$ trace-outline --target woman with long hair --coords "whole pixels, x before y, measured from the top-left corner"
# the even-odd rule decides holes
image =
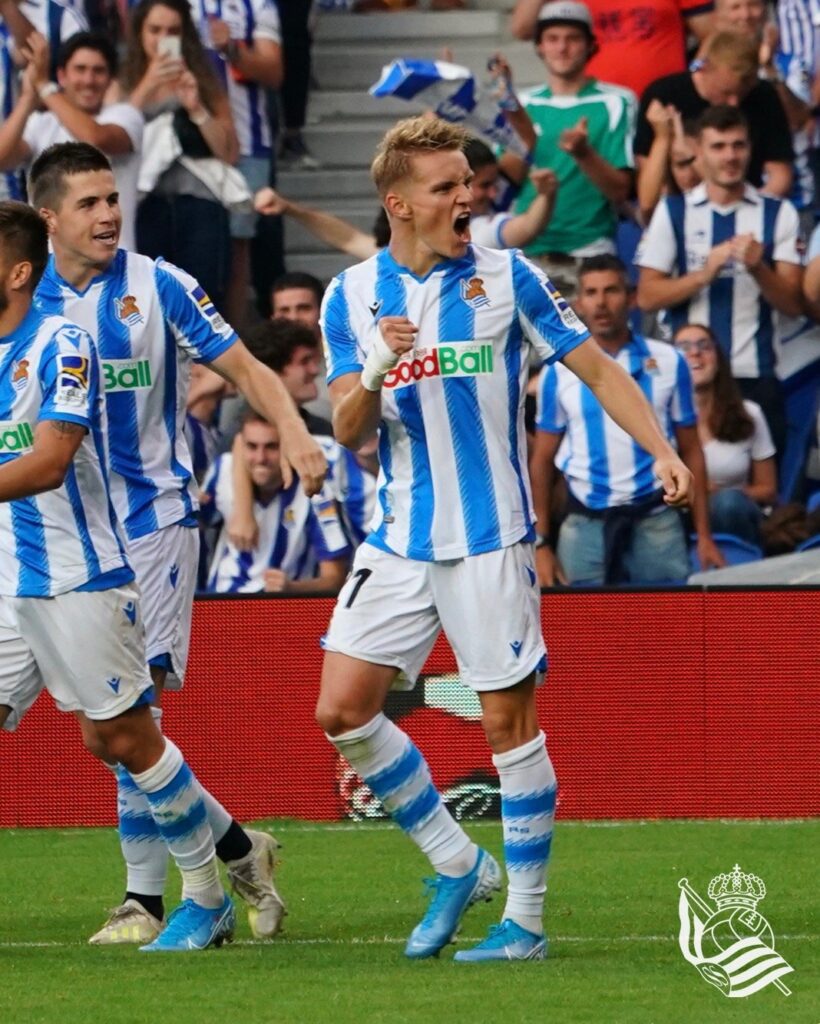
[[[684,354],[692,375],[698,419],[698,431],[705,458],[710,492],[710,524],[713,533],[729,533],[759,545],[763,508],[775,502],[777,489],[776,450],[760,406],[743,398],[731,373],[730,364],[709,327],[698,324],[686,324],[677,330],[673,339],[676,348]]]
[[[140,252],[153,257],[162,255],[196,277],[219,308],[223,299],[230,271],[229,213],[212,187],[191,170],[197,160],[217,159],[227,167],[238,159],[238,143],[227,97],[214,71],[194,25],[188,0],[143,0],[132,11],[127,49],[120,84],[130,103],[143,111],[147,123],[143,157],[143,174],[147,166],[155,168],[150,189],[141,201],[137,216],[137,245]],[[169,160],[167,141],[173,141],[180,156]],[[173,131],[173,135],[159,136],[159,130]]]

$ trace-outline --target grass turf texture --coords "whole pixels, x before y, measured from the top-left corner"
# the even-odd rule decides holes
[[[178,955],[144,955],[131,948],[95,948],[84,944],[121,893],[118,847],[114,830],[0,830],[3,885],[0,894],[0,1020],[16,1024],[192,1022],[326,1022],[417,1022],[421,1024],[546,1021],[556,1024],[712,1024],[718,1022],[819,1024],[820,1019],[818,851],[820,821],[790,822],[668,822],[597,824],[558,823],[546,921],[552,944],[547,962],[482,966],[453,964],[451,946],[436,960],[409,962],[403,956],[403,943],[424,909],[420,877],[428,873],[420,856],[392,826],[312,826],[296,822],[265,822],[284,844],[278,880],[290,909],[283,934],[271,944],[253,944],[241,905],[237,942],[220,950]],[[678,879],[685,875],[703,898],[712,875],[730,870],[735,862],[764,879],[769,891],[759,909],[773,926],[777,948],[796,970],[784,978],[793,995],[784,998],[773,986],[744,999],[726,999],[682,959],[677,942]],[[460,942],[481,938],[504,906],[499,897],[469,911]],[[472,836],[501,858],[500,827],[496,822],[469,825]]]

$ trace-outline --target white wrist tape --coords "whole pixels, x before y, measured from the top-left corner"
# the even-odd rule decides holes
[[[393,351],[384,340],[380,333],[377,333],[376,339],[367,356],[361,375],[362,386],[367,390],[374,392],[381,390],[385,375],[399,363],[401,356]]]

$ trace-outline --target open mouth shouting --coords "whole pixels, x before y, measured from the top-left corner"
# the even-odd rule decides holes
[[[455,235],[462,244],[467,244],[471,241],[470,226],[471,215],[468,210],[457,215],[454,221],[453,227]]]

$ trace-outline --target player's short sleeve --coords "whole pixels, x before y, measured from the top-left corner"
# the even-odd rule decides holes
[[[542,368],[538,382],[536,410],[536,428],[541,431],[552,433],[563,433],[568,425],[565,413],[559,399],[558,376],[557,366],[549,365]]]
[[[89,23],[84,13],[78,5],[65,3],[61,5],[63,9],[61,13],[60,24],[59,42],[64,42],[79,32],[85,32],[89,30]],[[56,43],[56,40],[51,39],[52,44]]]
[[[543,361],[551,362],[562,358],[589,337],[589,332],[549,278],[517,249],[511,254],[514,298],[523,331]]]
[[[674,426],[679,427],[693,426],[697,424],[697,415],[694,404],[694,389],[691,375],[687,361],[681,353],[674,350],[676,362],[675,373],[675,385],[671,395],[670,406],[670,419]]]
[[[135,107],[128,103],[117,103],[103,108],[95,119],[99,125],[115,125],[122,128],[130,139],[133,153],[139,153],[142,147],[145,122],[142,113]]]
[[[253,32],[253,39],[267,40],[281,45],[281,25],[277,7],[273,0],[265,0],[257,6],[255,12],[255,24]]]
[[[319,561],[336,560],[350,555],[350,547],[340,520],[337,503],[326,488],[311,500],[311,507],[306,523],[309,543],[313,548]]]
[[[751,444],[751,457],[753,461],[759,461],[776,456],[776,450],[768,424],[760,406],[754,402],[746,401],[744,406],[754,425],[754,431]]]
[[[346,373],[361,372],[364,362],[364,357],[351,326],[350,311],[345,288],[345,274],[342,273],[332,281],[325,293],[321,308],[320,319],[327,372],[327,384]]]
[[[218,312],[204,289],[193,277],[174,265],[160,259],[155,262],[155,277],[157,292],[164,317],[171,329],[178,346],[197,362],[212,362],[227,351],[238,339],[237,334]]]
[[[676,268],[678,252],[677,243],[667,200],[663,198],[656,207],[651,219],[640,240],[634,260],[636,266],[654,269],[671,275]]]
[[[799,216],[794,206],[788,200],[782,200],[775,225],[775,233],[773,251],[773,260],[802,265],[803,261],[799,249],[800,227]]]
[[[81,328],[72,324],[65,324],[57,329],[43,350],[38,373],[42,396],[38,420],[57,420],[73,422],[90,428],[98,415],[98,403],[100,394],[99,365],[95,348],[89,335]]]

